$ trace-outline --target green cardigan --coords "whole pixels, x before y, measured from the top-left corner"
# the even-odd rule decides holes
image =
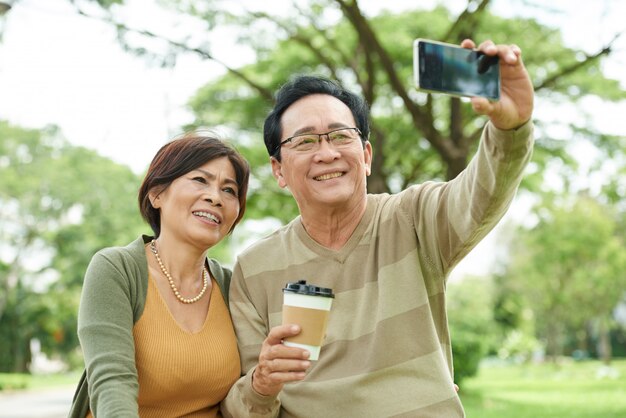
[[[125,399],[113,399],[111,404],[119,406],[132,398],[136,399],[136,370],[134,364],[134,341],[132,337],[132,329],[143,313],[148,287],[148,270],[145,252],[145,244],[151,241],[152,237],[143,235],[125,247],[106,248],[95,254],[90,263],[85,276],[78,317],[78,332],[84,352],[86,368],[81,376],[68,417],[73,418],[84,418],[89,408],[90,397],[89,382],[93,386],[98,380],[103,381],[120,372],[120,368],[132,369],[134,373],[135,395],[121,387],[117,387]],[[231,271],[222,267],[215,259],[208,259],[209,269],[219,286],[227,305]],[[107,360],[103,360],[112,350],[121,360],[119,365],[107,364]],[[109,319],[109,323],[102,323],[103,316]],[[90,341],[89,348],[85,348],[85,341]],[[120,416],[119,413],[111,412],[111,416]],[[100,405],[104,406],[104,400]]]

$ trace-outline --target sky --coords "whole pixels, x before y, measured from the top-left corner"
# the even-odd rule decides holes
[[[182,55],[173,68],[152,67],[143,59],[124,52],[117,41],[115,30],[105,23],[78,15],[67,0],[7,0],[15,5],[0,21],[4,33],[0,48],[0,119],[28,128],[39,128],[49,124],[58,125],[70,143],[87,147],[130,167],[137,173],[142,173],[159,147],[181,131],[181,126],[194,120],[185,104],[198,88],[223,72],[219,65],[192,55]],[[566,43],[592,52],[609,41],[614,33],[625,30],[626,1],[610,1],[552,0],[547,6],[541,1],[493,0],[492,11],[505,16],[521,14],[534,17],[547,24],[561,29]],[[132,0],[126,15],[135,27],[154,26],[167,19],[150,0]],[[234,37],[221,35],[220,41],[211,45],[213,55],[234,66],[253,59],[247,51],[228,41]],[[596,115],[598,124],[611,133],[626,134],[622,115],[626,114],[626,104],[604,106]],[[626,87],[626,34],[620,41],[618,51],[604,65],[605,75],[621,79]],[[381,7],[399,9],[416,6],[431,7],[437,1],[361,0],[360,4],[367,13],[376,13]],[[260,7],[275,14],[285,2],[245,0],[247,7]],[[441,2],[459,14],[467,2],[463,0],[449,0]],[[537,103],[536,112],[542,110],[542,103]],[[232,0],[229,4],[237,5],[243,2]],[[544,13],[546,7],[553,13]]]

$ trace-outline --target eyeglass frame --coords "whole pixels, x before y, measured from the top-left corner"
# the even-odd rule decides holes
[[[316,135],[318,136],[318,145],[322,140],[322,136],[326,136],[326,141],[330,144],[332,144],[329,138],[329,134],[339,131],[344,130],[353,130],[357,132],[358,136],[363,143],[367,141],[363,139],[363,135],[359,128],[355,127],[341,127],[343,128],[338,128],[327,132],[318,134],[314,133],[304,133],[296,135],[291,136],[280,142],[277,148],[276,153],[277,155],[282,147],[282,146],[296,138],[301,136]]]

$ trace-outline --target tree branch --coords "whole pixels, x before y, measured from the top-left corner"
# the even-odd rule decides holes
[[[284,30],[289,36],[289,38],[302,45],[312,52],[315,57],[324,65],[327,67],[334,79],[338,79],[336,63],[335,65],[330,58],[326,56],[320,48],[316,48],[312,43],[310,38],[307,38],[300,33],[295,32],[291,27],[278,19],[264,12],[249,12],[254,17],[268,20]],[[327,42],[328,40],[325,31],[319,28],[315,27],[316,32],[322,36]]]
[[[605,55],[609,55],[612,51],[613,44],[626,32],[624,31],[615,35],[612,40],[601,49],[594,54],[585,54],[586,59],[582,60],[562,69],[562,70],[554,74],[533,88],[536,91],[547,88],[554,87],[561,78],[575,72],[599,59],[600,58]]]
[[[476,26],[476,22],[482,13],[490,3],[490,0],[482,0],[475,10],[471,10],[472,3],[468,2],[466,9],[459,16],[443,38],[444,41],[454,43],[459,42],[466,38],[471,37],[471,34]]]
[[[311,14],[305,13],[307,12],[296,4],[294,6],[299,13],[307,18],[311,27],[323,38],[328,45],[330,51],[333,51],[339,55],[340,62],[345,63],[352,71],[356,79],[357,84],[361,86],[365,98],[369,103],[373,103],[375,96],[375,91],[374,87],[375,79],[374,64],[371,55],[367,54],[367,50],[366,46],[359,42],[362,48],[359,48],[358,51],[363,51],[365,62],[365,80],[361,72],[358,63],[358,54],[348,55],[334,39],[328,36],[328,32],[319,26]],[[340,79],[337,73],[333,71],[332,75],[336,80]]]
[[[243,81],[260,94],[265,99],[269,101],[273,101],[273,93],[268,89],[255,82],[240,71],[227,65],[227,64],[215,57],[209,52],[197,47],[191,47],[181,42],[169,39],[147,30],[131,28],[126,25],[115,21],[112,17],[102,17],[90,15],[84,12],[79,6],[74,5],[76,10],[79,15],[92,19],[96,19],[115,26],[119,29],[140,34],[152,38],[161,40],[172,46],[184,51],[195,53],[207,59],[217,63],[227,70],[227,72]]]
[[[335,0],[340,6],[344,14],[352,24],[361,39],[363,44],[371,48],[378,57],[393,90],[399,95],[412,118],[415,125],[422,129],[425,137],[429,142],[444,158],[454,156],[457,154],[454,144],[448,139],[442,136],[434,127],[432,114],[425,113],[409,96],[394,67],[393,61],[386,51],[382,46],[370,25],[362,14],[356,1],[354,0],[349,3],[344,0]]]

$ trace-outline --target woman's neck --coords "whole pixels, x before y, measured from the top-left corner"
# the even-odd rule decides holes
[[[161,261],[169,273],[176,282],[196,282],[201,275],[204,264],[206,258],[207,250],[202,251],[196,247],[166,235],[161,234],[156,240],[156,248]]]

